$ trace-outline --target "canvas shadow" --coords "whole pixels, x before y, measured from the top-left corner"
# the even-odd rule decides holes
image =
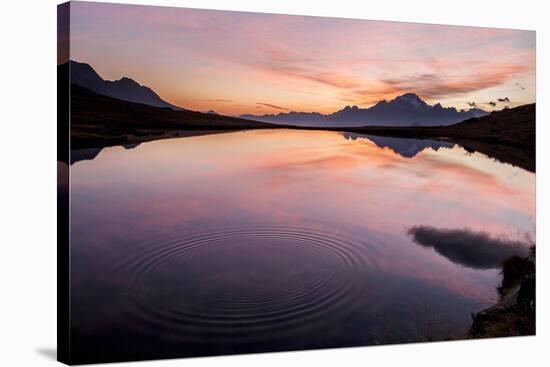
[[[48,359],[55,360],[57,360],[57,349],[55,348],[39,348],[35,350],[37,351],[36,352],[41,355]]]

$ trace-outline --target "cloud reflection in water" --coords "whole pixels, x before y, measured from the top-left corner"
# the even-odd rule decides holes
[[[477,232],[466,229],[440,229],[428,226],[416,226],[409,229],[408,232],[416,243],[424,247],[432,248],[438,253],[456,264],[475,269],[490,269],[499,267],[504,259],[515,255],[522,256],[526,256],[528,251],[528,244],[524,242],[492,237],[484,232]]]

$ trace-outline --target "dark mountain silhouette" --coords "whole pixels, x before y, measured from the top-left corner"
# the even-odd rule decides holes
[[[373,142],[377,146],[381,148],[387,148],[405,158],[412,158],[424,150],[430,148],[436,151],[441,148],[451,148],[455,146],[455,144],[451,142],[428,139],[422,139],[400,138],[381,136],[367,135],[348,132],[343,132],[342,134],[347,140],[367,139]]]
[[[328,117],[331,115],[326,115],[316,112],[288,112],[276,114],[270,114],[260,115],[246,114],[239,116],[242,118],[265,122],[280,124],[286,124],[300,126],[332,126]]]
[[[71,83],[81,86],[103,95],[126,101],[144,104],[156,107],[171,108],[171,109],[180,110],[178,106],[173,105],[163,100],[151,89],[146,86],[141,85],[132,79],[126,77],[112,81],[102,79],[93,68],[88,64],[70,60],[70,73]]]
[[[71,88],[71,149],[98,148],[116,145],[124,145],[130,148],[132,144],[159,139],[187,135],[187,131],[199,132],[203,134],[209,132],[280,127],[282,126],[215,114],[209,114],[187,110],[174,110],[170,108],[162,108],[150,106],[145,104],[129,102],[99,94],[91,90],[72,83]],[[90,150],[74,157],[75,161],[86,159],[93,159],[94,151]]]
[[[79,161],[92,160],[96,158],[102,150],[104,148],[86,148],[84,149],[72,150],[70,156],[70,163],[71,165]]]
[[[357,106],[348,106],[334,113],[326,115],[315,112],[293,112],[263,115],[244,115],[240,117],[266,122],[286,124],[293,124],[303,126],[365,126],[369,125],[382,126],[431,126],[448,125],[460,122],[470,118],[480,117],[488,113],[475,107],[469,110],[458,110],[453,107],[444,107],[439,103],[432,106],[428,104],[417,95],[413,93],[406,93],[390,101],[381,101],[369,108],[361,108]]]

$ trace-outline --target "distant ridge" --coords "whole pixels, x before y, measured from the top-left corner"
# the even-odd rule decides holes
[[[122,77],[121,79],[112,81],[103,79],[89,64],[70,60],[70,67],[71,82],[100,94],[126,101],[131,102],[144,104],[156,107],[169,108],[176,110],[181,110],[182,108],[171,104],[161,99],[153,90],[146,86],[142,85],[130,78],[126,77]]]
[[[383,126],[432,126],[449,125],[473,118],[484,116],[488,113],[480,109],[458,110],[453,107],[444,107],[439,103],[432,106],[428,104],[417,95],[413,93],[407,93],[388,101],[381,101],[369,108],[361,108],[357,106],[348,106],[331,114],[326,115],[316,112],[291,112],[275,114],[259,115],[246,114],[239,117],[266,122],[285,124],[291,124],[303,126],[324,126],[328,127],[351,126],[366,126],[370,125]]]
[[[189,135],[189,132],[204,133],[250,129],[265,129],[276,128],[281,126],[216,114],[205,113],[181,109],[177,110],[170,108],[150,106],[146,104],[130,102],[100,94],[92,90],[73,83],[71,89],[71,102],[70,129],[71,149],[101,148],[106,146],[121,145],[128,149],[135,144],[147,141],[184,135]],[[77,157],[76,160],[91,159],[95,151],[91,150],[85,152],[84,157]],[[59,66],[58,75],[63,75],[62,69],[69,65],[64,64]]]

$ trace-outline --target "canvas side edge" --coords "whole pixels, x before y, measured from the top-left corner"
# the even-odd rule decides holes
[[[57,5],[57,172],[57,295],[57,360],[66,364],[71,364],[70,315],[70,189],[69,173],[70,167],[70,73],[69,69],[70,41],[70,2]]]

